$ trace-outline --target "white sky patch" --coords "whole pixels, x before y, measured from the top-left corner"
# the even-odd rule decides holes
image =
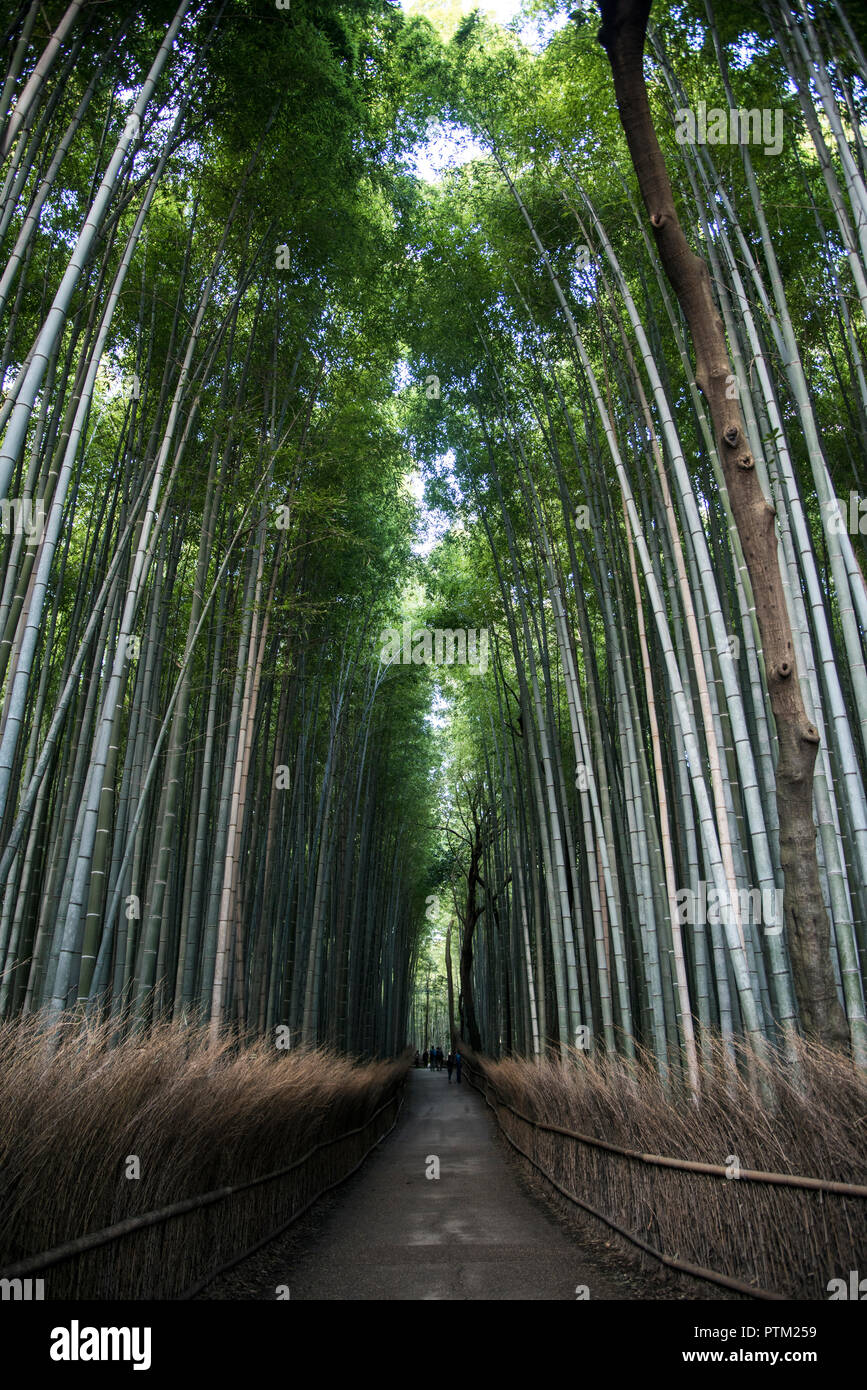
[[[417,468],[405,475],[405,485],[416,503],[420,516],[420,539],[413,543],[411,549],[414,554],[426,558],[449,530],[449,520],[441,513],[425,506],[425,482],[421,473]]]
[[[488,151],[471,134],[466,128],[450,123],[438,123],[430,128],[426,140],[414,148],[409,161],[413,172],[426,182],[434,182],[447,170],[459,167],[474,159],[486,158]]]
[[[400,358],[396,365],[394,376],[394,392],[398,393],[408,387],[412,384],[412,379],[408,363],[404,358]]]
[[[451,701],[446,699],[440,686],[436,684],[431,704],[430,711],[425,717],[428,723],[436,729],[441,730],[447,726],[452,713]],[[443,765],[442,771],[445,772],[445,765]]]
[[[562,11],[552,16],[538,16],[533,20],[524,25],[520,31],[522,40],[533,52],[539,52],[548,44],[555,34],[568,23],[570,17],[568,11]]]
[[[407,488],[420,507],[423,505],[424,495],[424,481],[420,472],[416,469],[409,473],[406,477]]]

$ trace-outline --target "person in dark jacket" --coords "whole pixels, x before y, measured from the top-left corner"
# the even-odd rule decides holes
[[[462,1061],[463,1060],[461,1055],[458,1051],[455,1055],[456,1080],[459,1085],[461,1083]]]
[[[437,1070],[441,1071],[443,1066],[444,1056],[442,1048],[438,1046],[437,1051]]]
[[[429,1051],[425,1050],[422,1055],[422,1066],[427,1069],[428,1061],[428,1052]]]
[[[419,1068],[421,1062],[420,1053],[416,1049],[414,1059],[414,1064],[415,1068]]]
[[[455,1063],[454,1053],[450,1050],[447,1057],[446,1064],[449,1084],[450,1084]]]

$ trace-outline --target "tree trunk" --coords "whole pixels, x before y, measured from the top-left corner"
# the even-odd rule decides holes
[[[757,476],[738,400],[727,399],[727,384],[733,376],[721,317],[713,300],[707,264],[690,250],[678,218],[667,169],[655,132],[644,79],[643,54],[651,0],[599,0],[603,22],[598,37],[609,58],[620,117],[661,260],[692,333],[696,358],[696,380],[708,403],[732,509],[754,591],[757,619],[763,645],[769,696],[779,742],[776,786],[782,868],[784,873],[786,930],[802,1024],[806,1033],[831,1046],[845,1047],[849,1033],[836,990],[830,951],[830,931],[820,887],[812,806],[812,785],[819,735],[806,713],[796,667],[794,648],[778,559],[774,508],[766,499]]]
[[[473,936],[476,923],[482,911],[477,904],[477,889],[479,874],[479,866],[482,854],[482,836],[480,827],[476,823],[467,879],[466,909],[460,956],[460,978],[463,1007],[463,1024],[471,1046],[475,1052],[481,1052],[482,1045],[476,1017],[473,984]]]
[[[455,1022],[453,977],[451,951],[451,922],[447,928],[445,950],[445,958],[448,1001],[448,1029],[449,1051],[454,1048],[454,1042],[457,1032]]]

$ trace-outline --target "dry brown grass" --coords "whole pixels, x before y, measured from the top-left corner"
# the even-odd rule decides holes
[[[111,1048],[109,1027],[68,1028],[54,1047],[33,1021],[0,1025],[0,1263],[2,1267],[85,1234],[200,1193],[253,1178],[285,1166],[319,1142],[362,1124],[393,1092],[405,1072],[408,1060],[359,1064],[323,1050],[283,1051],[264,1041],[240,1050],[227,1041],[215,1053],[202,1032],[167,1024]],[[395,1117],[390,1107],[359,1135],[323,1150],[290,1175],[43,1271],[46,1299],[172,1297],[235,1253],[261,1238],[324,1187],[351,1169]],[[141,1178],[126,1178],[126,1157],[135,1154],[140,1158]]]
[[[735,1155],[741,1167],[866,1184],[867,1080],[844,1058],[820,1047],[797,1043],[795,1063],[773,1054],[753,1067],[763,1074],[763,1101],[749,1085],[746,1065],[735,1073],[716,1044],[711,1065],[703,1070],[701,1103],[695,1104],[684,1089],[666,1092],[649,1056],[632,1067],[622,1058],[576,1056],[560,1062],[473,1059],[503,1098],[531,1117],[641,1152],[724,1165]],[[503,1109],[498,1112],[502,1128],[565,1188],[663,1252],[793,1298],[828,1299],[827,1282],[857,1269],[867,1274],[867,1200],[652,1167],[559,1136],[537,1131]],[[595,1227],[649,1269],[655,1265],[595,1222]],[[692,1285],[697,1297],[715,1297],[710,1285]]]

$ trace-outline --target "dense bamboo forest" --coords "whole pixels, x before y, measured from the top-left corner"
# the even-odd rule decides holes
[[[281,1139],[255,1138],[252,1100],[232,1129],[233,1076],[291,1127],[293,1157],[388,1109],[414,1052],[458,1051],[514,1104],[588,1132],[606,1086],[621,1117],[652,1094],[685,1128],[656,1133],[598,1112],[599,1140],[721,1164],[737,1116],[754,1116],[752,1167],[863,1185],[863,1072],[867,1068],[867,14],[854,0],[4,0],[0,99],[0,1206],[14,1230],[6,1263],[287,1160]],[[194,1128],[169,1186],[95,1199],[60,1116],[65,1084],[97,1133],[153,1096],[166,1147],[187,1106]],[[26,1126],[45,1125],[48,1150],[68,1165],[69,1210],[56,1221],[28,1216],[42,1193]],[[856,1259],[862,1211],[822,1227],[827,1259]],[[208,1263],[204,1225],[177,1248],[172,1298]],[[57,1296],[113,1296],[118,1269],[106,1255],[92,1284],[79,1272]],[[229,1130],[247,1135],[217,1159],[221,1131],[195,1098],[209,1077]],[[148,1244],[125,1296],[144,1297],[168,1255]],[[754,1265],[745,1246],[739,1278],[780,1289],[785,1261]],[[691,1221],[662,1231],[670,1249],[687,1250]],[[825,1148],[801,1134],[824,1106]],[[761,1108],[778,1117],[778,1145],[767,1147]],[[822,1240],[811,1225],[810,1257],[824,1282]]]

